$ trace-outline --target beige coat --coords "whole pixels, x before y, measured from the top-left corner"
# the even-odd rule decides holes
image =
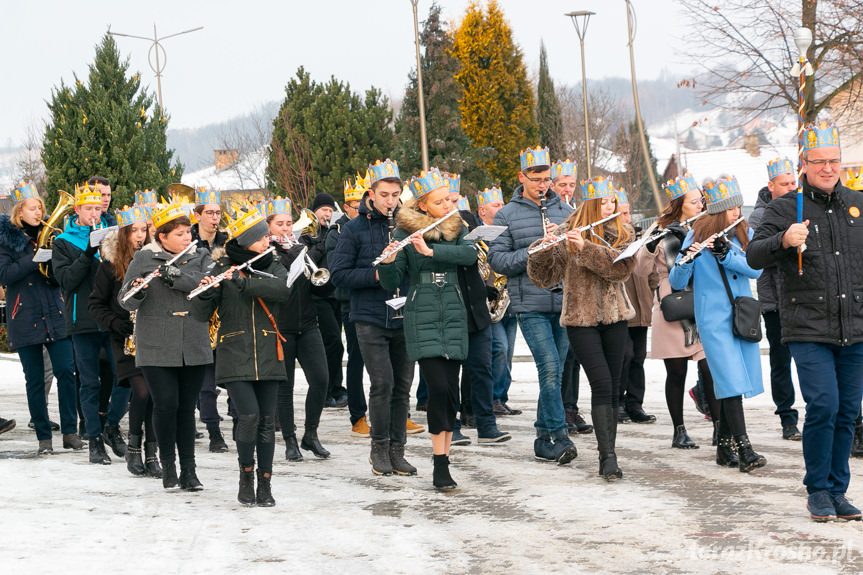
[[[628,327],[650,327],[652,320],[652,312],[654,300],[654,293],[659,281],[657,272],[652,272],[646,276],[640,276],[633,273],[626,281],[624,285],[628,296],[635,311],[635,316],[628,323]]]

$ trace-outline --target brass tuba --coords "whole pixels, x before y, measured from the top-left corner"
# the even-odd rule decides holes
[[[297,235],[307,235],[312,237],[316,237],[320,230],[320,224],[317,218],[313,212],[307,208],[300,209],[300,218],[292,225],[292,231]]]
[[[62,233],[62,228],[58,227],[69,212],[73,210],[75,201],[73,196],[63,190],[58,190],[59,200],[57,205],[48,219],[43,221],[44,225],[37,238],[37,246],[41,249],[52,249],[54,236],[54,231]],[[39,271],[47,278],[49,277],[49,262],[43,262],[38,264]]]

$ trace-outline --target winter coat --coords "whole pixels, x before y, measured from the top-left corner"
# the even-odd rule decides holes
[[[341,230],[342,226],[346,225],[350,220],[345,213],[339,219],[328,228],[327,235],[325,241],[325,248],[328,262],[333,260],[335,251],[341,234]],[[344,310],[349,305],[350,299],[350,290],[345,288],[336,287],[334,293],[334,297],[341,302],[345,303]]]
[[[767,266],[762,270],[762,274],[757,281],[757,286],[758,298],[762,305],[762,311],[766,313],[778,310],[779,294],[779,273],[776,266]],[[772,199],[772,194],[766,186],[759,191],[755,207],[748,219],[749,226],[757,233],[757,229],[760,224],[767,206]]]
[[[390,291],[400,284],[406,274],[410,276],[411,285],[404,310],[404,330],[408,356],[411,361],[439,357],[457,360],[466,360],[468,351],[468,325],[464,298],[458,283],[458,266],[475,265],[477,255],[472,241],[463,239],[467,231],[460,216],[454,216],[424,234],[424,238],[434,253],[432,258],[421,254],[410,244],[397,254],[394,263],[379,265],[381,286]],[[394,239],[398,242],[436,220],[417,209],[405,207],[399,211]],[[444,282],[434,282],[433,274],[446,274]]]
[[[277,258],[273,258],[265,268],[257,262],[252,264],[255,269],[277,276],[275,279],[243,272],[246,276],[242,281],[226,280],[192,300],[192,317],[201,322],[207,322],[217,308],[221,320],[216,358],[216,383],[220,385],[240,381],[280,381],[286,378],[284,360],[278,358],[279,336],[258,299],[262,300],[274,318],[278,316],[280,303],[290,296],[290,289],[286,285],[287,271]],[[219,275],[237,263],[226,256],[217,261],[211,275]]]
[[[739,396],[750,397],[763,393],[761,360],[758,343],[744,340],[734,335],[732,329],[732,308],[714,255],[708,250],[704,250],[694,261],[674,267],[669,274],[670,285],[675,289],[681,289],[687,285],[692,276],[695,305],[695,316],[708,365],[714,381],[714,391],[718,399]],[[733,247],[719,263],[724,268],[733,297],[747,296],[751,298],[750,279],[759,277],[760,271],[754,270],[748,265],[737,238],[733,237],[731,241]],[[683,243],[677,262],[693,242],[694,232],[690,231]]]
[[[136,325],[136,366],[180,367],[184,365],[205,365],[213,362],[213,355],[210,343],[208,322],[190,317],[191,303],[186,297],[201,281],[214,265],[206,248],[200,248],[181,257],[175,264],[183,273],[170,286],[163,278],[157,277],[136,295],[143,295],[143,299],[131,298],[124,303],[121,298],[131,287],[132,281],[146,276],[175,256],[164,250],[155,240],[136,253],[125,275],[123,285],[118,294],[118,300],[123,308],[130,311],[137,310]]]
[[[206,249],[211,253],[211,257],[217,259],[224,255],[224,246],[229,238],[228,233],[217,229],[212,246],[206,241],[201,238],[199,232],[199,224],[194,224],[191,228],[192,240],[198,242],[199,246]]]
[[[780,279],[779,306],[783,344],[792,341],[852,345],[863,341],[863,218],[863,194],[849,189],[837,183],[832,193],[828,194],[809,185],[804,174],[801,180],[803,187],[803,220],[809,220],[809,233],[803,253],[803,275],[798,275],[797,248],[782,248],[782,236],[789,226],[796,222],[796,192],[791,192],[769,203],[747,252],[747,261],[755,270],[776,264]]]
[[[89,312],[88,301],[100,261],[98,253],[89,256],[85,251],[89,245],[89,235],[92,230],[90,226],[79,226],[77,216],[73,216],[67,223],[65,231],[54,239],[52,253],[52,262],[54,274],[61,288],[65,302],[66,330],[69,335],[97,332],[100,328]]]
[[[122,307],[117,298],[122,282],[116,278],[114,264],[117,254],[118,234],[115,230],[105,237],[100,248],[102,260],[98,267],[95,277],[93,290],[88,299],[89,311],[101,330],[109,334],[116,368],[118,382],[122,382],[133,376],[141,374],[141,370],[135,366],[135,357],[124,354],[125,339],[133,332],[127,328],[131,313]]]
[[[507,286],[511,301],[509,309],[514,313],[530,312],[545,313],[560,313],[562,304],[562,292],[538,287],[530,280],[526,272],[528,264],[527,249],[536,240],[543,237],[544,231],[540,206],[522,196],[523,186],[519,186],[515,191],[511,201],[497,212],[493,223],[508,228],[490,244],[489,265],[499,274],[507,276]],[[572,212],[571,208],[567,207],[554,192],[548,191],[547,210],[549,221],[556,224],[562,224]]]
[[[326,241],[330,227],[321,226],[318,235],[314,237],[306,235],[302,235],[298,238],[298,242],[308,247],[308,255],[317,267],[323,269],[328,269],[328,255],[326,249]],[[321,292],[313,292],[312,299],[336,300],[334,293],[334,286],[332,286],[332,279],[331,277],[325,286],[332,288]]]
[[[624,286],[631,304],[635,312],[635,316],[628,321],[628,327],[650,327],[651,323],[654,299],[654,291],[658,286],[659,280],[659,276],[657,272],[653,271],[647,276],[637,275],[633,272],[631,276],[624,282]]]
[[[318,326],[317,308],[311,296],[316,293],[325,296],[333,291],[331,281],[323,286],[314,286],[308,278],[302,273],[295,281],[290,291],[290,295],[278,306],[277,323],[280,332],[284,334],[300,334]],[[288,271],[296,258],[301,254],[303,249],[303,245],[296,245],[288,250],[273,242],[276,247],[276,253],[282,266]]]
[[[118,226],[116,218],[109,205],[108,211],[102,213],[100,218],[105,228],[107,227]]]
[[[488,285],[479,272],[477,262],[469,266],[458,266],[459,285],[465,300],[469,333],[480,331],[491,325],[491,318],[488,308],[489,295],[495,290],[490,290]],[[469,233],[479,225],[479,220],[470,211],[463,210],[459,213]],[[493,281],[492,274],[489,274],[489,282]]]
[[[528,257],[527,273],[534,285],[544,288],[553,286],[563,280],[563,296],[560,326],[587,327],[612,324],[633,318],[635,313],[627,295],[623,283],[630,275],[635,263],[631,257],[614,263],[615,259],[630,242],[625,242],[615,249],[586,240],[583,249],[574,253],[570,250],[568,241],[561,242],[551,248],[535,253]],[[603,230],[604,239],[611,245],[618,239],[616,226],[606,225]],[[634,239],[634,230],[627,225],[630,237]],[[541,238],[531,245],[539,245]]]
[[[350,317],[356,322],[365,322],[389,329],[402,329],[403,319],[393,319],[395,311],[385,302],[393,298],[394,291],[385,289],[375,277],[377,269],[370,264],[379,257],[389,242],[388,218],[374,208],[373,203],[366,192],[361,202],[358,216],[341,227],[341,232],[333,259],[330,263],[331,280],[335,286],[350,290]],[[399,287],[401,297],[407,294],[410,284],[406,275]]]
[[[9,215],[3,213],[0,217],[0,285],[6,286],[7,342],[12,349],[33,345],[53,342],[66,338],[67,334],[64,316],[64,304],[60,289],[54,280],[45,278],[38,270],[38,264],[31,261],[37,250],[36,242],[11,222]]]

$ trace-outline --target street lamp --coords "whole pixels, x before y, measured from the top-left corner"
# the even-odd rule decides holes
[[[161,42],[169,38],[203,29],[203,27],[195,28],[160,38],[158,36],[154,22],[154,38],[145,37],[108,31],[109,35],[127,37],[146,40],[152,42],[152,44],[148,52],[148,62],[151,68],[155,73],[157,81],[159,107],[164,111],[161,88],[161,74],[166,64],[167,57]],[[160,62],[160,49],[162,53],[162,59]],[[152,59],[155,55],[155,67]]]
[[[576,11],[565,14],[566,16],[570,17],[576,30],[580,42],[581,52],[582,82],[583,100],[585,137],[586,153],[586,163],[588,180],[591,178],[591,168],[590,141],[588,121],[588,110],[586,84],[584,47],[584,38],[590,17],[596,13],[588,11]]]
[[[413,10],[417,67],[418,93],[418,102],[420,118],[420,124],[421,146],[423,171],[428,171],[429,165],[425,115],[424,106],[424,99],[422,75],[420,51],[420,46],[418,26],[418,0],[410,0]]]

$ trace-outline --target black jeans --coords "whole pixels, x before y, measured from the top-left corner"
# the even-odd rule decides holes
[[[406,444],[406,424],[409,408],[409,398],[414,372],[414,362],[408,359],[403,329],[390,329],[364,322],[356,322],[358,340],[371,383],[369,398],[369,415],[372,439],[378,441],[389,439],[393,443]]]
[[[616,409],[618,405],[620,378],[623,363],[624,349],[628,330],[626,320],[610,324],[603,324],[587,327],[566,327],[571,347],[575,349],[577,357],[588,378],[591,389],[591,407],[610,404]]]
[[[367,405],[363,381],[364,373],[364,364],[357,337],[355,324],[349,313],[350,306],[349,302],[341,302],[342,312],[342,321],[344,328],[348,356],[345,379],[347,389],[350,420],[352,425],[366,415]]]
[[[76,434],[77,427],[75,372],[71,339],[65,338],[53,342],[19,347],[17,351],[24,372],[27,398],[30,417],[33,422],[38,440],[51,439],[52,434],[49,420],[45,387],[45,377],[43,345],[50,355],[54,373],[57,378],[58,402],[62,434]]]
[[[287,341],[283,343],[285,358],[286,379],[279,383],[278,394],[278,411],[283,437],[286,438],[295,436],[295,430],[293,396],[295,377],[295,362],[298,360],[308,383],[308,388],[305,404],[305,430],[317,430],[327,395],[328,377],[327,366],[323,359],[325,354],[320,332],[316,327],[301,334],[283,334]]]
[[[452,432],[458,407],[459,389],[459,373],[462,362],[441,357],[432,358],[420,359],[418,363],[427,385],[429,394],[427,409],[427,418],[430,434],[436,435],[442,432]]]
[[[220,422],[217,404],[217,399],[220,393],[216,387],[215,362],[205,366],[204,376],[202,385],[198,400],[198,408],[200,415],[201,422],[205,424],[208,430],[218,429]]]
[[[195,406],[202,383],[205,365],[175,367],[145,366],[141,368],[147,381],[154,404],[154,423],[160,451],[159,457],[163,464],[175,464],[175,447],[179,457],[181,469],[194,468],[195,464],[194,446],[195,440]]]
[[[798,424],[798,411],[792,407],[795,400],[795,392],[791,376],[791,353],[789,347],[781,343],[781,322],[778,310],[763,314],[766,334],[769,344],[770,376],[772,396],[773,401],[776,406],[775,414],[779,416],[783,426]]]
[[[564,407],[566,411],[573,411],[578,412],[578,405],[580,374],[581,367],[574,350],[570,344],[564,364],[561,385],[561,393]]]
[[[147,381],[143,375],[139,374],[131,377],[126,380],[131,388],[131,399],[129,409],[129,435],[141,435],[145,431],[147,441],[156,441],[156,437],[153,422],[153,402],[149,393]]]
[[[489,437],[497,430],[496,419],[493,410],[493,378],[491,358],[492,342],[492,329],[489,325],[485,329],[469,333],[469,346],[468,357],[463,366],[463,372],[467,373],[470,380],[470,389],[471,407],[475,416],[478,435],[482,437]]]
[[[628,335],[625,348],[621,377],[619,403],[623,405],[628,409],[634,409],[642,406],[645,393],[645,378],[644,363],[646,356],[648,327],[628,327]]]
[[[318,312],[318,323],[321,335],[325,348],[329,382],[327,395],[338,400],[347,394],[343,384],[342,362],[344,351],[341,336],[341,314],[339,301],[331,299],[314,299]]]
[[[253,467],[255,462],[255,452],[257,451],[259,469],[267,473],[272,473],[275,444],[274,416],[279,389],[279,381],[241,381],[228,383],[226,387],[238,414],[237,441],[238,461],[244,467]]]

